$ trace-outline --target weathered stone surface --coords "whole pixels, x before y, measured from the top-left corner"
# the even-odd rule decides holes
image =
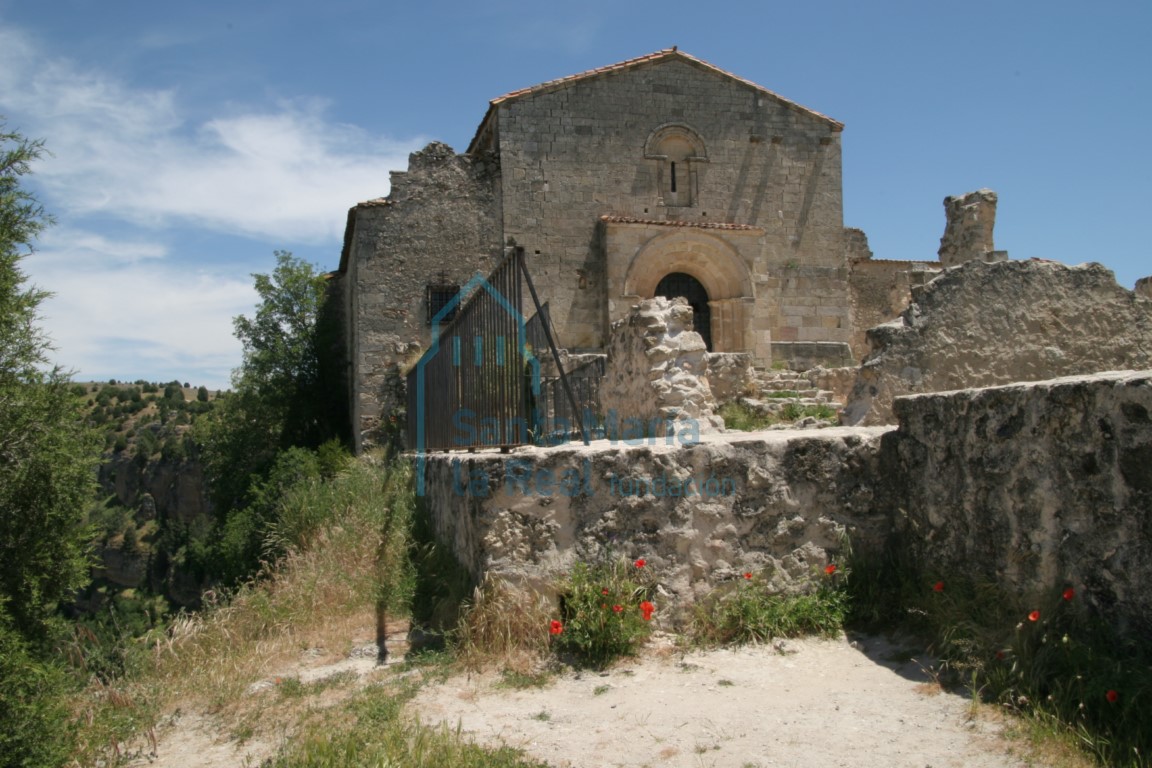
[[[892,424],[891,400],[898,395],[994,385],[1103,371],[1152,367],[1152,302],[1119,286],[1110,271],[1097,263],[1070,267],[1052,262],[1034,260],[991,263],[975,261],[944,272],[927,284],[912,289],[913,302],[897,320],[870,329],[867,337],[874,350],[861,367],[842,418],[846,424]]]
[[[999,256],[994,249],[993,232],[998,198],[995,192],[989,189],[981,189],[974,192],[945,198],[946,226],[938,253],[941,264],[946,267],[956,266],[971,260],[1002,260],[1008,257],[1005,253]]]
[[[1152,276],[1151,276],[1138,279],[1135,284],[1135,292],[1147,298],[1152,299]]]
[[[895,402],[900,428],[832,428],[827,430],[711,434],[694,446],[663,439],[549,449],[525,448],[508,457],[486,452],[463,459],[445,455],[426,456],[425,486],[437,533],[478,581],[487,574],[552,595],[555,579],[577,560],[611,554],[650,561],[673,615],[704,594],[748,571],[764,571],[778,589],[803,589],[840,550],[846,533],[857,552],[876,552],[895,532],[936,575],[990,581],[1030,599],[1070,586],[1103,618],[1123,633],[1148,635],[1152,626],[1152,460],[1152,372],[1116,372],[1024,384],[902,397]]]
[[[889,499],[893,510],[904,510],[915,533],[907,537],[923,561],[945,572],[995,581],[1028,597],[1070,586],[1102,616],[1123,632],[1147,635],[1152,629],[1152,476],[1152,371],[1109,373],[982,389],[904,397],[894,401],[900,428],[884,437],[882,468],[895,492]]]
[[[705,358],[705,375],[715,401],[721,404],[733,401],[743,395],[747,395],[755,385],[755,374],[750,353],[706,353]]]
[[[661,434],[666,431],[678,432],[694,425],[700,434],[723,429],[723,420],[715,414],[716,405],[706,377],[706,347],[701,336],[693,330],[693,312],[685,300],[658,297],[636,305],[627,317],[614,323],[609,344],[605,376],[600,389],[601,405],[611,424],[613,414],[618,425],[630,420],[658,427],[655,431]],[[629,437],[626,428],[624,433],[609,436]]]
[[[674,606],[685,607],[717,586],[750,571],[762,572],[778,589],[804,589],[842,549],[846,533],[856,542],[878,542],[888,521],[872,510],[873,483],[879,475],[875,465],[882,429],[834,428],[820,431],[712,434],[693,446],[662,438],[633,445],[603,440],[586,447],[518,449],[511,457],[488,453],[463,459],[445,455],[427,456],[426,485],[437,531],[475,578],[496,577],[550,594],[554,580],[579,560],[607,554],[647,560]]]

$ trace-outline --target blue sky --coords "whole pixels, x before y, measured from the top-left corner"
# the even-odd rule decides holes
[[[407,154],[436,138],[464,150],[491,99],[507,91],[674,46],[843,122],[845,225],[865,229],[877,258],[934,259],[944,225],[943,197],[989,186],[1000,194],[995,243],[1014,257],[1103,262],[1126,288],[1152,271],[1152,251],[1145,236],[1152,158],[1144,135],[1152,112],[1152,3],[1133,2],[828,2],[632,3],[619,1],[398,3],[387,0],[162,3],[133,0],[0,0],[0,110],[10,128],[44,140],[54,156],[38,164],[32,186],[58,221],[25,264],[34,282],[56,293],[44,307],[44,324],[56,341],[58,359],[81,379],[172,379],[223,387],[241,357],[230,320],[254,306],[250,274],[271,270],[274,250],[287,249],[327,270],[336,267],[348,207],[388,193],[388,170],[404,170]]]

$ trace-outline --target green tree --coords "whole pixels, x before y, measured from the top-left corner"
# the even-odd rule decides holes
[[[68,684],[63,669],[49,651],[55,608],[88,580],[87,533],[82,523],[94,492],[98,442],[86,423],[66,375],[48,363],[49,342],[39,326],[38,307],[48,294],[28,286],[20,263],[31,252],[34,239],[51,220],[36,199],[20,183],[43,152],[43,144],[6,130],[6,124],[0,119],[0,766],[60,766],[68,759],[74,737],[63,698]]]
[[[248,495],[272,466],[278,453],[292,447],[315,449],[329,439],[347,440],[344,387],[338,383],[340,364],[334,358],[336,330],[328,301],[327,278],[312,265],[285,251],[276,251],[276,266],[271,274],[253,274],[260,301],[252,317],[240,316],[234,319],[235,334],[244,346],[242,364],[233,374],[233,394],[217,401],[219,406],[198,427],[198,435],[205,447],[205,459],[218,509],[226,512],[251,501]]]
[[[43,638],[46,623],[58,604],[87,581],[86,538],[81,522],[94,490],[97,443],[86,427],[66,375],[48,363],[49,342],[38,324],[38,307],[48,294],[28,286],[20,262],[30,253],[34,239],[51,220],[33,196],[21,187],[21,179],[44,151],[41,143],[4,130],[0,121],[0,564],[0,609],[10,617],[12,628],[29,639]]]

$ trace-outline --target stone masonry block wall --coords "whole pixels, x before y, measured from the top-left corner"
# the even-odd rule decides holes
[[[392,405],[389,400],[398,366],[413,361],[430,341],[424,288],[442,275],[451,283],[462,286],[478,272],[487,276],[502,256],[498,202],[494,193],[500,175],[493,156],[474,158],[457,155],[446,144],[434,143],[411,156],[408,173],[394,173],[389,199],[360,205],[353,210],[347,249],[345,278],[350,284],[348,331],[353,384],[352,427],[357,450],[374,441],[381,414]]]
[[[1152,475],[1152,370],[1139,373],[1111,373],[989,388],[904,397],[894,401],[900,429],[885,436],[882,466],[899,492],[892,501],[909,515],[911,541],[923,560],[943,572],[997,581],[1027,597],[1071,585],[1105,619],[1122,631],[1148,635],[1152,630]]]
[[[849,424],[893,423],[891,400],[899,395],[1039,380],[1059,376],[1152,367],[1152,301],[1118,286],[1111,272],[1097,263],[1070,267],[1052,262],[1032,260],[991,263],[975,261],[945,271],[927,284],[912,288],[913,303],[895,321],[870,329],[867,337],[874,350],[861,367],[842,418]]]
[[[940,265],[936,262],[920,262],[871,259],[854,263],[850,273],[851,351],[857,363],[863,360],[871,351],[866,335],[868,329],[898,317],[911,301],[911,286],[926,283],[939,273]]]
[[[763,227],[765,257],[772,262],[838,267],[843,253],[840,135],[829,122],[789,106],[750,86],[682,60],[665,60],[500,103],[497,113],[504,204],[503,219],[506,232],[527,249],[529,268],[551,300],[556,327],[563,329],[563,345],[572,348],[600,347],[607,328],[604,308],[611,297],[606,294],[606,257],[595,226],[601,214],[622,214],[640,219],[738,223]],[[662,161],[644,154],[649,138],[663,126],[683,123],[702,141],[706,155],[684,163],[682,183],[692,189],[690,204],[666,205]]]

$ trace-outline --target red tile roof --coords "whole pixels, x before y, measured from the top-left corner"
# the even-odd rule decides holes
[[[629,216],[608,214],[600,216],[600,220],[606,223],[636,224],[725,230],[732,231],[761,231],[760,227],[750,225],[718,222],[689,221],[677,220],[667,221],[644,219]]]

